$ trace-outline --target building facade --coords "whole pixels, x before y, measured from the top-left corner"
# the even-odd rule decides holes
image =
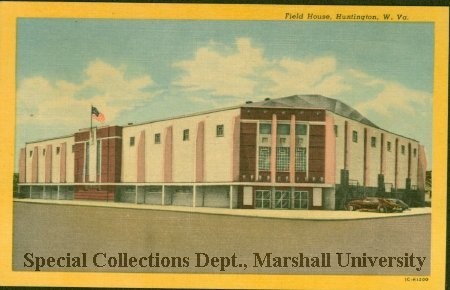
[[[308,209],[342,209],[347,200],[363,196],[385,196],[398,197],[414,205],[423,201],[426,164],[424,148],[418,141],[395,134],[378,127],[349,106],[339,101],[318,95],[296,95],[285,98],[246,103],[240,106],[127,126],[110,126],[81,130],[73,135],[27,143],[20,151],[19,170],[19,190],[22,197],[58,199],[84,199],[164,205],[175,205],[199,207]]]

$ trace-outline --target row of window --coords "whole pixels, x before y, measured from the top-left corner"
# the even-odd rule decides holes
[[[354,130],[352,132],[352,141],[355,143],[359,142],[358,141],[358,132]],[[377,141],[375,136],[371,137],[371,147],[376,148]],[[338,137],[338,126],[334,124],[334,128],[335,136]],[[387,144],[387,151],[391,152],[391,142],[388,141]],[[403,145],[401,145],[401,154],[405,155],[405,146]],[[415,148],[414,147],[413,152],[414,157],[416,157],[417,153],[417,149]]]
[[[60,153],[60,147],[56,147],[56,155],[59,155]],[[45,156],[46,152],[46,151],[45,147],[42,152],[42,155]],[[33,152],[31,149],[29,152],[29,156],[32,157],[33,153]]]
[[[277,124],[277,135],[290,135],[290,132],[291,128],[290,124]],[[272,134],[272,124],[268,123],[260,123],[259,126],[259,133],[262,134],[268,135]],[[305,124],[296,124],[295,127],[295,134],[298,135],[307,135],[307,125]]]
[[[359,142],[358,141],[358,132],[354,130],[352,132],[352,141],[355,143]],[[371,137],[371,147],[375,148],[377,143],[376,138],[377,137]],[[391,152],[391,142],[388,141],[387,144],[387,151]],[[338,129],[337,125],[334,126],[335,135],[337,138],[338,134]],[[401,153],[404,154],[405,154],[405,146],[403,145],[401,145]],[[415,147],[413,151],[414,157],[417,155],[417,150]]]
[[[290,161],[290,147],[276,147],[276,171],[289,171]],[[270,165],[271,147],[265,146],[259,146],[258,170],[269,171],[270,169]],[[306,147],[296,147],[295,152],[295,171],[302,172],[306,172],[307,158]]]
[[[216,126],[216,137],[223,137],[224,135],[224,125],[222,124]],[[188,141],[190,132],[189,129],[184,129],[182,133],[182,140],[184,141]],[[154,144],[160,144],[161,142],[161,134],[159,133],[155,133],[154,136]],[[135,138],[133,135],[129,140],[129,146],[134,146],[135,144]]]
[[[270,190],[256,190],[255,195],[255,208],[291,208],[291,203],[292,201],[292,208],[299,209],[308,209],[308,191],[296,191],[294,192],[291,200],[291,191],[275,191],[272,201],[272,195]]]

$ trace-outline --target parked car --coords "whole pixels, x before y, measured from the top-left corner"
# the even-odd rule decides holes
[[[346,209],[350,211],[359,210],[385,212],[402,212],[403,208],[394,202],[384,198],[374,197],[367,197],[362,199],[357,199],[349,201],[346,205]]]
[[[404,210],[408,210],[410,209],[408,204],[407,204],[403,201],[399,199],[388,198],[387,200],[396,204],[402,208]]]

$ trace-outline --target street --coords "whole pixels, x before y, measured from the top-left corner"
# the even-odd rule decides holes
[[[204,273],[266,273],[307,274],[354,274],[427,275],[430,271],[430,231],[431,215],[398,216],[386,218],[346,220],[303,220],[221,215],[197,213],[118,208],[14,202],[13,240],[13,270],[36,271],[35,257],[41,257],[44,265],[39,271],[82,271]],[[357,265],[338,263],[337,257],[354,257],[355,261],[365,261]],[[84,267],[70,264],[75,258],[84,256],[86,260]],[[61,268],[51,261],[59,257],[62,262]],[[391,265],[382,263],[384,258],[391,261]],[[143,265],[134,263],[135,256]],[[277,264],[278,258],[286,264]],[[419,267],[423,257],[423,265]],[[30,260],[25,259],[25,254]]]

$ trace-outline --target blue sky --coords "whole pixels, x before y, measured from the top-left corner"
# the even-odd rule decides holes
[[[17,29],[17,134],[16,151],[28,141],[72,133],[90,124],[90,105],[93,104],[106,115],[106,124],[123,124],[144,121],[215,108],[240,104],[248,100],[261,100],[267,97],[276,98],[297,94],[319,94],[338,99],[356,108],[374,123],[390,131],[416,139],[426,146],[429,168],[431,164],[432,111],[434,39],[432,23],[382,23],[251,21],[200,21],[132,20],[44,19],[19,19]]]

